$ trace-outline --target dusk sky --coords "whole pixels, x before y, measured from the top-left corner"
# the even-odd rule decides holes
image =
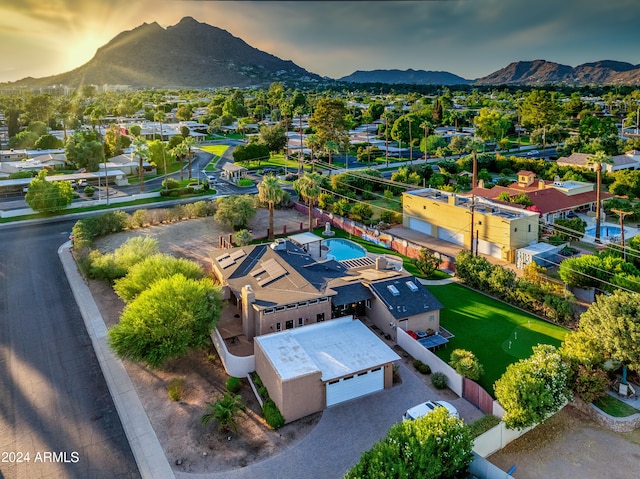
[[[388,69],[406,69],[446,71],[471,79],[485,76],[515,61],[542,59],[572,66],[605,59],[640,63],[638,27],[640,23],[640,3],[636,0],[511,0],[263,1],[112,0],[0,0],[0,82],[17,80],[28,76],[41,77],[66,72],[87,62],[99,48],[121,32],[154,21],[165,27],[177,24],[184,15],[223,29],[255,47],[321,75],[338,78],[359,70]]]

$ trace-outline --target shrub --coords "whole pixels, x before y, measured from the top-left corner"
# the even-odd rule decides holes
[[[579,365],[575,385],[574,392],[587,403],[591,403],[606,394],[606,390],[608,386],[608,378],[606,372],[590,367]]]
[[[416,370],[422,374],[431,374],[431,369],[429,365],[424,363],[421,361],[417,359],[413,361],[413,365]]]
[[[95,192],[95,189],[91,186],[87,186],[84,188],[84,192],[87,197],[93,197]]]
[[[254,185],[252,184],[254,184],[252,180],[247,178],[242,178],[237,182],[237,186],[242,187],[249,187]]]
[[[180,183],[176,180],[171,178],[166,178],[162,183],[162,187],[167,189],[170,190],[177,189],[180,187]]]
[[[275,402],[271,399],[268,399],[263,403],[262,412],[265,420],[270,427],[274,429],[277,429],[281,427],[285,424],[285,421]]]
[[[131,220],[131,224],[133,227],[137,227],[139,228],[144,227],[147,222],[147,210],[143,209],[139,209],[141,210],[136,210],[133,214]]]
[[[500,423],[500,418],[493,415],[487,415],[480,418],[469,425],[470,430],[472,437],[476,437],[480,435],[494,427]]]
[[[433,387],[440,390],[447,388],[448,380],[445,374],[440,372],[436,372],[431,375],[431,380]]]
[[[464,349],[456,349],[451,353],[450,360],[450,365],[462,376],[474,380],[478,380],[484,371],[482,366],[472,352]]]
[[[168,387],[168,394],[171,400],[176,402],[181,400],[182,396],[184,392],[184,383],[183,379],[179,378],[174,378],[169,382]]]
[[[231,377],[227,379],[226,383],[226,387],[227,391],[231,393],[235,393],[239,391],[241,387],[241,383],[239,378],[235,377]]]
[[[259,394],[261,398],[266,399],[268,399],[269,398],[268,391],[266,387],[262,385],[257,388]]]

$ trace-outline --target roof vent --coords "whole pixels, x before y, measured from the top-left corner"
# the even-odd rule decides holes
[[[394,296],[399,296],[400,294],[399,290],[397,289],[395,285],[388,285],[387,288],[391,293]]]
[[[418,286],[412,281],[406,281],[406,284],[409,289],[413,292],[417,292],[418,290]]]

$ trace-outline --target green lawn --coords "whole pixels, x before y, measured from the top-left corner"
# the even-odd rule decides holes
[[[199,147],[202,150],[217,156],[222,156],[226,151],[229,147],[229,145],[204,145]]]
[[[559,346],[568,330],[543,320],[455,283],[444,285],[427,287],[440,301],[444,307],[441,313],[440,325],[455,335],[450,341],[446,348],[438,350],[436,354],[445,361],[449,361],[451,352],[458,348],[472,351],[483,366],[485,372],[478,383],[493,395],[493,384],[504,372],[509,364],[530,356],[532,352],[532,346],[539,344],[549,344]]]
[[[616,417],[627,417],[640,412],[631,406],[608,394],[605,395],[592,403],[597,407],[611,416]]]

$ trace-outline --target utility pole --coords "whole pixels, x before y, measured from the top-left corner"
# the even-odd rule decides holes
[[[626,262],[625,236],[624,238],[624,217],[629,214],[631,214],[634,212],[630,211],[624,211],[616,209],[612,209],[611,211],[616,214],[619,215],[620,223],[621,237],[621,241],[623,258]]]
[[[470,250],[472,257],[474,254],[474,219],[475,201],[475,197],[476,196],[472,195],[471,208],[471,217],[470,238],[471,238],[470,245]]]

